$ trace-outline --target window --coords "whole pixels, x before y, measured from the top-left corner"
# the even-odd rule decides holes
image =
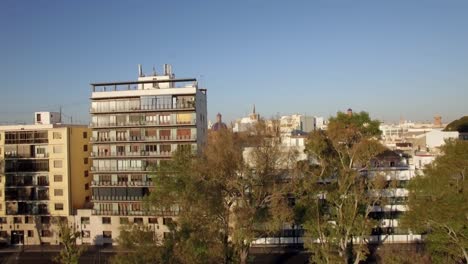
[[[112,231],[103,231],[103,238],[112,238]]]
[[[85,190],[89,190],[89,184],[87,182],[85,185]]]
[[[163,225],[167,225],[171,223],[172,223],[172,218],[163,218]]]
[[[32,230],[28,230],[27,232],[27,236],[30,237],[34,237],[34,231]]]
[[[50,237],[52,236],[52,232],[49,230],[41,230],[41,237]]]
[[[143,224],[143,218],[134,218],[134,223],[137,224]]]
[[[5,217],[0,217],[0,224],[3,224],[7,223],[7,218]]]
[[[54,182],[62,182],[63,180],[63,176],[61,175],[54,175]]]
[[[153,224],[158,224],[157,218],[149,218],[148,221],[148,223]]]
[[[36,148],[36,154],[43,155],[46,153],[46,149],[44,148]]]
[[[88,230],[83,230],[82,233],[82,237],[85,238],[90,238],[90,231]]]
[[[83,145],[83,151],[86,152],[88,151],[88,145]]]
[[[62,166],[62,160],[54,160],[54,168],[62,168],[63,164]]]
[[[102,217],[102,224],[111,224],[111,217]]]
[[[89,175],[89,173],[87,169],[85,172],[84,170],[84,177],[88,177]]]
[[[53,139],[61,139],[62,137],[62,136],[61,132],[53,132]]]
[[[62,153],[63,151],[62,146],[53,146],[53,152],[56,153]]]
[[[48,216],[41,216],[41,220],[40,220],[42,224],[49,224],[50,222],[50,217]]]
[[[120,220],[120,224],[128,224],[129,222],[128,218],[126,217],[121,217]]]
[[[192,115],[193,114],[187,113],[179,113],[181,114],[177,114],[176,119],[177,117],[177,124],[189,124],[191,123]]]
[[[0,237],[3,238],[7,238],[8,236],[8,235],[7,231],[0,231]]]
[[[54,196],[63,196],[63,189],[54,189]]]
[[[87,132],[83,132],[83,138],[86,139],[87,139],[88,135],[87,137]]]
[[[88,158],[84,158],[84,164],[88,164]]]
[[[28,224],[32,224],[33,222],[33,217],[29,216],[26,216],[25,219],[25,223]]]
[[[59,211],[63,210],[63,203],[55,203],[55,210]]]
[[[159,117],[159,123],[162,124],[170,124],[171,120],[171,115],[169,114],[160,114]]]
[[[90,218],[88,217],[81,217],[81,224],[90,224]]]
[[[36,114],[36,120],[37,122],[41,122],[41,114]]]
[[[14,217],[14,219],[13,219],[15,224],[22,223],[22,217]]]

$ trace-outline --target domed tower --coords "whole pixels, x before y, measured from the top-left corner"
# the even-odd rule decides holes
[[[219,112],[217,115],[216,121],[217,119],[216,123],[213,124],[211,128],[212,131],[218,131],[222,129],[227,129],[227,125],[226,124],[222,122],[222,116]]]

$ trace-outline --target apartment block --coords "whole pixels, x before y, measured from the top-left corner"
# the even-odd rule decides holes
[[[143,207],[142,200],[145,195],[149,194],[153,185],[152,176],[156,167],[166,160],[171,159],[173,152],[180,148],[186,148],[196,152],[200,150],[206,139],[207,127],[207,111],[206,90],[198,88],[196,78],[177,79],[173,73],[170,65],[165,65],[163,74],[154,73],[149,76],[145,76],[140,68],[138,80],[126,82],[92,83],[91,105],[92,151],[91,155],[92,163],[92,201],[94,206],[90,216],[99,216],[96,221],[120,225],[120,217],[132,216],[130,222],[136,221],[140,222],[156,221],[153,216],[148,216]],[[104,238],[114,238],[119,235],[108,233]],[[82,216],[87,223],[86,212],[81,211]],[[91,236],[102,236],[101,230]],[[111,239],[104,239],[102,243],[110,243]],[[98,228],[106,228],[105,224]]]
[[[60,113],[46,112],[36,112],[35,117],[35,124],[27,125],[16,125],[0,126],[0,160],[2,164],[0,172],[0,242],[11,244],[57,244],[57,234],[51,229],[51,222],[54,217],[68,217],[74,214],[77,208],[84,208],[86,203],[90,201],[91,193],[90,185],[92,178],[89,173],[91,163],[88,159],[90,150],[89,139],[91,132],[86,126],[60,124]]]

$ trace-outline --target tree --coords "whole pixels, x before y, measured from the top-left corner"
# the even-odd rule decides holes
[[[60,244],[62,248],[58,256],[54,258],[54,261],[64,264],[77,264],[81,255],[85,251],[85,247],[77,245],[76,241],[81,236],[80,232],[75,230],[74,228],[69,226],[67,218],[55,218],[54,221],[58,228],[59,236],[60,240]]]
[[[143,263],[169,263],[167,255],[165,248],[158,244],[158,242],[154,235],[154,231],[149,228],[149,226],[137,225],[131,225],[122,227],[118,241],[118,254],[112,259],[112,263],[122,264]]]
[[[305,227],[305,245],[311,252],[311,263],[358,263],[365,258],[368,252],[366,238],[377,224],[368,217],[373,206],[382,202],[382,197],[375,191],[383,188],[385,184],[383,177],[369,178],[359,172],[368,168],[373,157],[382,152],[384,148],[377,140],[380,135],[379,122],[371,119],[366,112],[350,115],[339,112],[336,117],[331,117],[327,131],[316,131],[310,134],[306,149],[310,157],[314,161],[312,165],[303,167],[303,177],[298,181],[296,211],[296,221]]]
[[[154,214],[161,215],[175,216],[170,229],[170,235],[161,242],[166,245],[170,244],[170,263],[247,263],[252,242],[257,238],[280,231],[283,224],[291,219],[291,209],[288,205],[288,195],[290,190],[286,176],[294,156],[290,153],[282,153],[278,136],[269,129],[263,121],[260,124],[247,134],[242,135],[223,130],[211,133],[208,139],[208,143],[200,156],[193,156],[190,151],[179,149],[175,154],[172,160],[165,163],[156,170],[153,180],[156,186],[149,196],[148,207]]]
[[[433,163],[424,169],[424,175],[415,177],[410,183],[409,190],[408,212],[403,216],[402,225],[407,227],[416,232],[427,232],[426,241],[433,261],[437,263],[444,263],[448,260],[452,262],[468,263],[468,152],[468,141],[453,140],[447,142],[441,149],[443,155],[437,157]]]

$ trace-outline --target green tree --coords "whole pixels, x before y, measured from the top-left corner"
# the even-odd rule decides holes
[[[147,201],[148,208],[153,214],[171,216],[175,217],[170,229],[170,235],[162,241],[169,253],[167,263],[246,263],[249,258],[250,247],[254,239],[280,231],[283,223],[291,220],[292,213],[287,201],[290,190],[286,176],[294,158],[294,153],[285,153],[281,150],[278,135],[268,128],[263,121],[248,133],[242,135],[223,130],[209,134],[208,143],[200,156],[193,156],[190,151],[181,149],[176,152],[172,160],[161,165],[156,171],[153,179],[155,186]],[[124,246],[131,251],[132,247]]]
[[[445,145],[441,148],[443,155],[437,157],[433,163],[424,169],[424,175],[418,176],[411,181],[409,187],[409,191],[408,212],[403,216],[402,225],[408,227],[415,232],[428,232],[425,240],[431,253],[432,260],[437,263],[445,263],[448,261],[462,263],[463,261],[468,264],[468,174],[468,141],[453,140],[455,141],[447,141]]]
[[[123,264],[153,263],[170,263],[168,255],[169,253],[163,245],[159,245],[153,229],[152,231],[149,226],[139,225],[135,224],[135,225],[122,226],[118,240],[118,254],[112,259],[112,263]]]
[[[305,227],[305,245],[311,252],[311,263],[358,263],[365,258],[368,252],[366,238],[378,223],[368,217],[373,206],[383,201],[377,190],[384,188],[385,182],[383,177],[368,178],[360,174],[360,170],[368,168],[373,157],[382,152],[384,148],[377,140],[380,135],[379,122],[371,119],[366,112],[349,115],[339,112],[336,117],[331,117],[327,131],[316,131],[310,134],[306,150],[314,164],[310,166],[303,166],[304,176],[298,181],[296,215],[296,221]]]
[[[75,230],[74,228],[69,226],[68,220],[65,217],[65,219],[57,217],[58,218],[54,218],[53,223],[55,223],[58,228],[59,237],[60,241],[60,245],[62,246],[61,250],[58,256],[54,258],[54,261],[59,263],[66,264],[77,264],[81,255],[86,250],[85,246],[81,246],[77,245],[77,239],[81,236],[80,232]]]

